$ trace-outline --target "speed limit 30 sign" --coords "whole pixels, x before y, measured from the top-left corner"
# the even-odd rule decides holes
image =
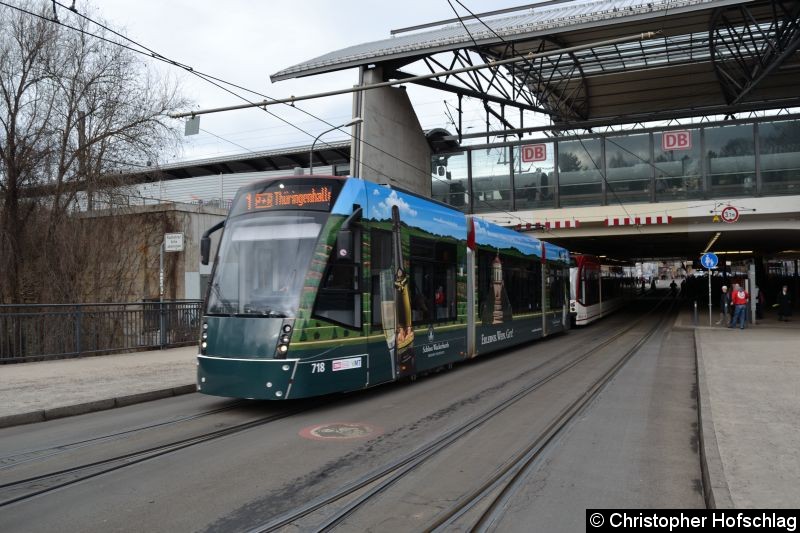
[[[737,208],[729,205],[722,209],[720,215],[722,220],[727,223],[734,223],[738,221],[739,217],[739,212]]]

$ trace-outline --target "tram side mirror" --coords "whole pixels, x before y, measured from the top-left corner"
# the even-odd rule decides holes
[[[210,256],[211,242],[210,235],[223,228],[225,224],[225,220],[222,220],[204,232],[201,238],[200,246],[201,264],[208,265]]]
[[[207,236],[202,236],[200,246],[201,260],[201,264],[208,265],[211,245],[211,239]]]
[[[354,256],[353,241],[353,230],[345,229],[340,231],[337,237],[336,246],[337,260],[341,261],[344,260],[352,261]]]

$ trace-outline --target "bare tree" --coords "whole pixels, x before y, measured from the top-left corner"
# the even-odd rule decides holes
[[[107,255],[112,235],[125,232],[100,232],[88,230],[86,216],[76,216],[77,211],[92,211],[121,185],[113,177],[130,162],[157,161],[159,152],[178,143],[178,137],[166,114],[187,105],[173,81],[161,81],[134,52],[95,36],[114,39],[107,31],[63,10],[59,19],[76,30],[47,19],[54,16],[49,2],[31,2],[25,7],[40,17],[0,6],[0,272],[0,302],[53,301],[43,289],[42,280],[63,281],[76,290],[60,290],[58,298],[75,301],[98,296],[86,293],[85,276],[110,268]]]

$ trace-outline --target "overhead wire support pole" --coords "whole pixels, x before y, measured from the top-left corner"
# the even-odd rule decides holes
[[[264,108],[271,105],[282,104],[293,104],[300,101],[308,100],[399,85],[436,78],[441,76],[458,74],[520,62],[527,62],[534,59],[589,49],[599,46],[605,46],[653,38],[660,33],[651,31],[618,38],[601,41],[570,47],[494,61],[488,63],[405,78],[400,80],[390,81],[324,92],[278,99],[266,99],[259,102],[170,114],[170,118],[184,118],[207,114],[252,108]]]

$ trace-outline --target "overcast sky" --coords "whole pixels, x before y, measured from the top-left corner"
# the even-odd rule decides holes
[[[230,0],[224,2],[205,0],[95,0],[94,5],[99,14],[114,27],[123,29],[127,35],[163,55],[201,71],[277,98],[348,87],[358,82],[356,69],[270,84],[269,76],[287,67],[348,46],[388,38],[390,30],[455,17],[447,0],[362,1],[348,0],[331,1],[315,0],[276,1]],[[314,139],[258,109],[249,109],[201,117],[201,134],[187,139],[182,153],[166,154],[163,162],[234,154],[310,143]],[[179,77],[185,95],[195,102],[196,108],[210,108],[243,103],[233,96],[179,69],[151,61],[162,73]],[[456,101],[452,94],[411,87],[409,92],[423,127],[448,127],[443,100]],[[303,102],[299,106],[337,125],[351,119],[352,95]],[[325,124],[287,106],[272,106],[270,110],[315,136],[329,127]],[[523,4],[521,0],[461,0],[465,5],[477,13]],[[77,0],[76,7],[81,12],[89,6],[85,0]],[[343,139],[343,135],[333,132],[325,136],[325,140]],[[482,121],[483,112],[471,113],[473,120]],[[461,15],[468,14],[453,0]],[[479,123],[475,125],[477,132],[484,129]]]

